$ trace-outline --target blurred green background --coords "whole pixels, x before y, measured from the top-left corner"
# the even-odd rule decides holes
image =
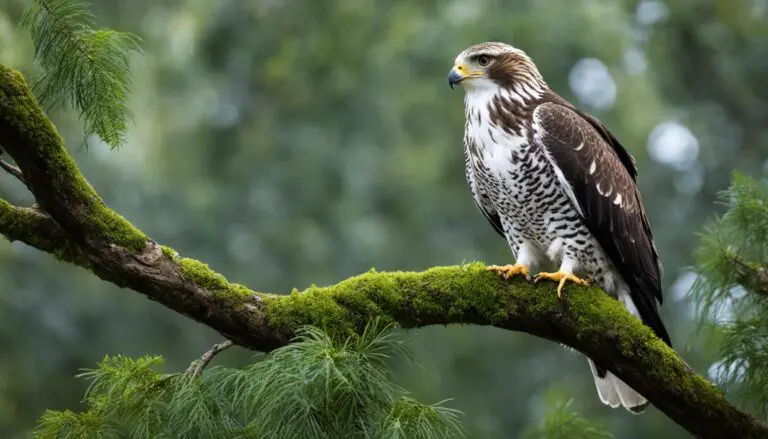
[[[81,124],[74,113],[56,110],[50,112],[87,177],[110,205],[159,242],[207,262],[230,279],[269,293],[333,283],[366,270],[418,270],[470,260],[510,263],[510,251],[475,208],[465,184],[462,149],[463,113],[462,92],[449,90],[445,78],[456,54],[473,43],[490,40],[506,41],[529,52],[554,90],[603,120],[639,160],[639,180],[664,266],[665,303],[662,310],[677,350],[701,373],[708,374],[716,349],[697,334],[694,309],[687,294],[694,277],[689,271],[703,222],[719,210],[714,195],[727,186],[733,167],[754,175],[764,171],[768,139],[768,0],[697,0],[637,1],[593,0],[335,0],[313,1],[101,0],[93,3],[98,25],[136,33],[143,39],[144,55],[136,58],[131,108],[135,116],[127,145],[117,152],[93,141],[84,149]],[[23,245],[0,241],[0,438],[25,438],[43,409],[79,408],[86,383],[72,378],[79,368],[92,367],[106,354],[164,354],[169,370],[180,370],[221,336],[137,295]],[[425,403],[454,398],[448,405],[463,411],[469,438],[514,438],[541,419],[551,395],[574,398],[574,407],[588,418],[606,425],[617,439],[689,437],[655,408],[640,417],[604,407],[598,400],[585,359],[562,348],[527,335],[486,328],[437,326],[410,333],[416,365],[405,360],[395,365],[398,381]],[[14,0],[0,0],[0,62],[34,76],[31,41],[17,26],[23,5]],[[0,173],[0,197],[24,205],[32,200],[12,177]],[[250,361],[251,352],[233,348],[215,361],[236,367]]]

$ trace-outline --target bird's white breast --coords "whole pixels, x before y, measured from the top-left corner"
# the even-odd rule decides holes
[[[566,196],[557,183],[557,179],[543,151],[530,143],[524,120],[514,127],[497,126],[490,114],[508,110],[495,107],[497,101],[492,93],[468,93],[466,99],[466,133],[468,144],[475,146],[475,154],[469,154],[479,192],[485,195],[498,213],[508,240],[512,242],[524,237],[543,253],[558,242],[556,229],[563,230],[562,214],[558,210]],[[512,97],[501,95],[507,103],[516,102]],[[512,93],[501,89],[499,93]]]
[[[514,180],[519,174],[520,162],[512,159],[512,155],[520,152],[529,145],[525,130],[521,130],[521,135],[516,135],[493,123],[490,116],[491,107],[496,111],[506,111],[495,108],[494,97],[501,93],[505,99],[513,99],[506,90],[494,89],[482,89],[468,92],[465,97],[466,123],[466,134],[477,148],[476,166],[481,166],[486,171],[503,180]],[[517,188],[513,181],[510,181],[512,190]]]

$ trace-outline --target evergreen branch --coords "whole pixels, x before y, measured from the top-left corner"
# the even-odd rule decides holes
[[[80,414],[67,410],[60,412],[59,411],[47,410],[40,419],[34,433],[35,439],[77,439],[93,437],[91,431],[99,431],[103,425],[101,417],[93,412],[89,411]]]
[[[524,439],[558,439],[562,438],[575,439],[612,439],[612,437],[603,427],[585,419],[571,409],[572,400],[563,401],[558,401],[556,405],[552,407],[544,419],[540,427],[528,431],[523,435]]]
[[[571,287],[564,300],[559,300],[550,283],[531,284],[521,279],[505,280],[488,271],[482,263],[435,268],[422,272],[367,273],[328,287],[314,287],[287,295],[262,294],[231,282],[199,261],[179,258],[173,250],[161,247],[107,207],[81,174],[51,122],[46,117],[20,74],[0,65],[0,143],[24,173],[27,184],[42,209],[60,226],[61,241],[49,242],[26,230],[24,220],[13,215],[10,230],[0,223],[0,234],[22,237],[32,245],[50,253],[75,246],[87,260],[87,267],[96,275],[119,286],[130,288],[165,306],[209,326],[238,345],[265,352],[290,343],[299,327],[311,325],[343,337],[363,332],[367,323],[377,319],[406,328],[450,324],[489,325],[506,330],[521,331],[563,344],[580,351],[636,389],[679,425],[700,438],[738,437],[747,439],[768,437],[768,426],[729,403],[720,390],[690,369],[681,358],[618,302],[595,287]],[[34,216],[30,228],[40,224]]]
[[[185,372],[187,374],[194,378],[200,376],[204,370],[212,360],[214,356],[230,347],[234,344],[231,340],[225,340],[224,342],[213,345],[211,349],[207,351],[198,359],[192,362]]]
[[[711,222],[703,236],[697,256],[697,279],[692,288],[692,292],[697,304],[702,311],[703,323],[708,324],[713,318],[719,341],[719,360],[716,364],[715,380],[740,400],[743,406],[763,414],[768,413],[768,397],[765,391],[768,387],[768,299],[768,240],[768,180],[759,180],[734,172],[732,183],[727,190],[721,192],[720,199],[727,209],[725,214]]]
[[[734,252],[727,252],[725,258],[733,269],[734,279],[738,284],[744,287],[747,291],[755,293],[765,298],[768,298],[768,267],[763,264],[758,264],[752,263]]]
[[[459,411],[440,406],[441,403],[430,405],[423,404],[407,396],[403,396],[397,400],[384,422],[380,433],[373,437],[388,439],[413,438],[437,438],[442,439],[450,437],[460,437],[462,429],[459,423]]]
[[[134,35],[107,30],[93,30],[93,17],[82,0],[29,0],[21,23],[31,34],[35,48],[35,57],[43,68],[43,73],[34,86],[39,90],[41,102],[60,102],[79,111],[83,120],[86,138],[95,133],[105,142],[115,148],[124,143],[127,129],[126,120],[132,118],[127,106],[130,83],[130,67],[129,56],[131,52],[140,51],[138,38]]]
[[[392,326],[373,321],[367,325],[362,334],[334,340],[316,328],[298,328],[295,343],[275,350],[242,369],[214,367],[205,376],[194,377],[188,374],[161,375],[156,369],[161,360],[157,357],[143,357],[135,360],[121,356],[107,357],[96,367],[78,376],[91,381],[86,400],[89,406],[83,413],[48,411],[40,418],[34,438],[59,438],[75,431],[82,437],[176,438],[199,437],[209,439],[254,438],[331,439],[406,438],[417,439],[445,439],[461,436],[458,411],[445,407],[440,403],[429,405],[418,402],[393,383],[391,369],[381,359],[403,353],[402,342],[396,339]]]
[[[720,201],[728,208],[723,216],[712,221],[705,230],[697,257],[697,271],[700,276],[693,290],[707,316],[725,303],[739,298],[733,296],[733,287],[739,285],[754,293],[756,297],[768,297],[768,276],[765,265],[768,260],[768,243],[765,239],[768,235],[768,181],[759,181],[734,172],[732,186],[719,194]],[[746,300],[734,300],[743,303],[749,308],[752,304],[747,296]]]

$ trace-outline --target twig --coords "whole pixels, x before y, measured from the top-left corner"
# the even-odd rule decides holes
[[[4,170],[18,179],[22,182],[24,182],[23,172],[16,166],[5,161],[0,158],[0,168],[4,169]]]
[[[192,362],[185,372],[187,374],[194,378],[200,376],[209,363],[210,363],[214,356],[232,346],[233,342],[230,340],[225,340],[224,342],[216,344],[199,358]]]
[[[727,257],[735,272],[737,282],[746,289],[768,298],[768,270],[765,265],[752,263],[741,257],[735,254],[729,254]]]

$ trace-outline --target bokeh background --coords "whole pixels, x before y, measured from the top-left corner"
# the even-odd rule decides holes
[[[717,346],[700,336],[688,290],[694,278],[689,269],[703,223],[717,212],[716,193],[727,186],[733,167],[754,175],[763,173],[768,143],[768,0],[535,0],[303,0],[101,0],[93,3],[98,25],[133,32],[143,39],[144,55],[136,57],[131,108],[135,116],[127,144],[117,152],[95,141],[83,147],[82,126],[74,113],[53,108],[51,114],[87,177],[110,205],[159,242],[206,262],[232,280],[269,293],[333,283],[366,270],[416,270],[474,260],[510,263],[510,251],[475,208],[465,184],[462,158],[463,92],[448,89],[445,78],[456,54],[473,42],[504,40],[529,52],[554,90],[604,121],[636,157],[640,170],[639,181],[664,265],[664,315],[677,349],[701,373],[710,373]],[[94,366],[105,354],[165,355],[168,370],[180,370],[221,336],[144,298],[24,246],[0,241],[0,438],[25,438],[44,408],[78,408],[87,383],[71,378],[81,368]],[[586,362],[582,357],[531,336],[487,328],[437,327],[409,333],[415,364],[405,360],[396,363],[397,380],[425,403],[454,398],[447,405],[462,410],[469,438],[514,438],[541,419],[551,398],[573,398],[573,407],[622,439],[689,437],[654,408],[641,417],[600,405]],[[0,62],[34,76],[31,41],[17,26],[23,5],[15,0],[0,0]],[[10,177],[0,173],[0,197],[28,204],[32,198]],[[215,361],[233,366],[248,363],[253,353],[233,348]]]

